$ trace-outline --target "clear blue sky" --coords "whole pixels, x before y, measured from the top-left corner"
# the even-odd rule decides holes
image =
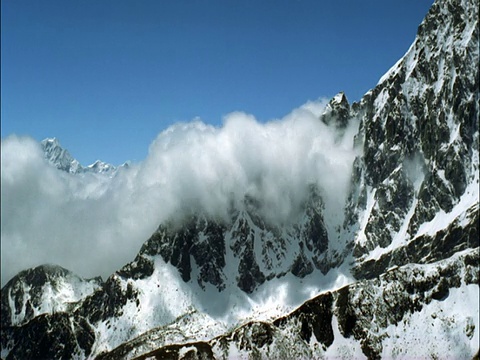
[[[1,128],[2,138],[12,134],[29,135],[38,140],[54,136],[85,166],[99,159],[115,164],[128,160],[140,161],[146,157],[149,145],[159,132],[176,121],[188,121],[197,116],[207,123],[221,125],[223,115],[238,110],[253,114],[261,121],[282,117],[295,107],[320,97],[332,97],[339,91],[345,91],[350,101],[358,101],[405,52],[413,41],[419,24],[432,4],[432,0],[383,1],[257,0],[69,0],[1,0]]]

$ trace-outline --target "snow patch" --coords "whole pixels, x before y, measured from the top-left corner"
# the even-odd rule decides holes
[[[471,285],[450,289],[449,295],[446,299],[438,301],[434,300],[429,304],[423,306],[421,311],[414,313],[396,325],[389,325],[384,332],[389,335],[382,342],[383,347],[382,358],[410,359],[415,358],[454,358],[471,359],[479,349],[479,285]]]
[[[356,240],[361,246],[365,245],[368,239],[366,237],[365,230],[373,208],[376,203],[375,197],[376,189],[371,189],[369,186],[367,189],[367,195],[368,193],[367,200],[366,209],[361,216],[361,223],[360,228],[357,234]]]
[[[330,347],[326,350],[324,355],[326,359],[359,359],[368,359],[363,353],[359,343],[353,337],[349,338],[345,338],[341,333],[340,334],[337,316],[336,318],[335,314],[332,318],[332,324],[334,339],[334,341]]]
[[[479,200],[479,196],[478,179],[478,170],[474,181],[470,182],[465,192],[460,199],[460,200],[449,213],[445,213],[442,209],[439,210],[431,221],[424,223],[420,226],[415,236],[416,237],[424,235],[429,235],[431,236],[437,233],[437,232],[446,228],[459,217],[460,220],[464,219],[468,210],[475,207],[478,209]]]

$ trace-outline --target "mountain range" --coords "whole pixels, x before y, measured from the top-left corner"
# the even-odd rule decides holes
[[[339,93],[327,105],[317,120],[336,129],[340,142],[351,123],[359,123],[353,146],[358,150],[346,199],[339,214],[329,210],[325,191],[315,183],[305,183],[306,198],[287,222],[267,216],[269,208],[255,194],[246,194],[240,203],[233,200],[228,212],[219,216],[193,210],[163,221],[130,262],[105,279],[84,279],[57,265],[44,265],[19,272],[1,290],[1,359],[77,358],[119,359],[356,358],[479,358],[479,104],[479,49],[478,2],[473,0],[436,0],[418,29],[417,36],[406,53],[359,102],[350,104],[345,93]],[[42,141],[46,159],[59,170],[75,174],[91,172],[114,176],[116,167],[100,162],[84,168],[54,138]]]
[[[113,165],[97,160],[92,164],[85,167],[80,164],[76,159],[72,157],[68,151],[61,146],[57,138],[47,138],[41,141],[41,145],[45,154],[45,159],[50,163],[59,169],[73,174],[77,174],[89,172],[92,173],[108,174],[112,175],[116,172],[117,168]],[[128,166],[127,162],[121,166]]]

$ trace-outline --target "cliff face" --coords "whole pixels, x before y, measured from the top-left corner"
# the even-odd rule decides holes
[[[473,357],[479,349],[478,293],[479,265],[479,95],[478,4],[472,0],[443,0],[435,2],[419,28],[415,41],[407,52],[358,103],[350,105],[342,92],[332,99],[318,120],[337,129],[340,137],[352,119],[361,123],[354,143],[361,154],[356,158],[342,226],[333,227],[326,215],[324,192],[310,183],[307,197],[296,218],[288,223],[274,223],[262,216],[258,199],[248,196],[221,219],[199,213],[160,224],[157,231],[145,242],[135,259],[104,281],[80,279],[64,269],[44,267],[18,274],[2,290],[2,357],[15,358],[160,358],[284,358],[333,356],[378,358],[400,356]],[[248,308],[271,287],[284,286],[290,293],[335,276],[338,267],[354,276],[349,285],[326,292],[319,286],[317,295],[287,315],[262,317]],[[239,315],[233,323],[224,320],[227,313],[240,314],[247,307],[249,316]],[[277,293],[264,301],[277,307]],[[75,289],[65,297],[65,288]]]
[[[316,189],[312,186],[308,201],[304,204],[302,213],[299,215],[300,221],[289,224],[278,225],[269,223],[258,214],[258,205],[254,199],[246,197],[243,210],[232,210],[230,221],[221,221],[198,216],[194,216],[183,222],[181,226],[170,224],[162,224],[157,231],[143,246],[139,254],[140,261],[153,263],[152,257],[159,255],[166,261],[177,267],[183,280],[187,282],[191,280],[193,272],[197,273],[194,280],[203,288],[206,283],[213,285],[220,291],[224,290],[227,283],[233,282],[244,292],[251,293],[264,282],[291,273],[301,279],[317,269],[328,270],[326,258],[328,246],[328,235],[322,215],[324,206],[320,195]],[[132,264],[128,271],[137,272],[136,265]]]
[[[382,254],[399,247],[420,236],[430,235],[449,226],[456,216],[478,208],[478,137],[479,89],[478,70],[478,13],[474,1],[450,2],[435,2],[419,28],[416,39],[406,54],[354,108],[356,116],[362,117],[361,127],[357,140],[363,150],[363,155],[355,160],[353,185],[347,209],[348,218],[345,225],[355,233],[354,254],[359,261],[368,258],[376,258]]]

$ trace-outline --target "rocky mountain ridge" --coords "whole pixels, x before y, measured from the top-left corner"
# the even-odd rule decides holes
[[[63,293],[51,284],[72,282],[51,275],[33,276],[20,274],[2,289],[2,358],[187,358],[271,358],[314,357],[371,358],[406,356],[442,357],[446,355],[465,358],[478,357],[479,341],[479,236],[479,97],[478,4],[472,0],[437,0],[419,27],[416,39],[408,51],[359,102],[350,106],[343,92],[332,99],[318,121],[342,130],[352,118],[361,120],[355,144],[362,151],[355,161],[343,225],[333,229],[325,218],[322,190],[312,186],[297,220],[289,224],[271,224],[259,214],[257,199],[248,196],[223,219],[197,214],[163,223],[143,246],[135,259],[104,281],[76,279],[79,292],[60,308],[45,304],[47,294]],[[262,296],[268,307],[276,306],[281,288],[287,285],[287,295],[294,296],[293,283],[305,289],[317,282],[316,295],[302,304],[309,296],[305,295],[296,308],[263,317],[252,310]],[[334,286],[328,292],[322,283],[329,275],[347,278],[347,286]],[[40,273],[64,274],[62,269],[46,267]],[[225,321],[227,311],[240,315],[233,321]]]
[[[318,190],[311,186],[309,199],[304,205],[304,209],[299,217],[301,221],[281,226],[270,224],[259,215],[257,205],[253,199],[246,198],[244,210],[232,210],[230,221],[216,221],[203,217],[194,216],[178,229],[169,224],[162,224],[157,231],[142,247],[134,263],[126,271],[126,276],[131,277],[138,273],[148,277],[145,267],[146,262],[152,263],[150,272],[153,271],[152,257],[159,255],[166,261],[177,267],[183,280],[187,282],[191,280],[192,268],[196,268],[198,284],[203,288],[205,283],[210,283],[220,291],[224,290],[226,283],[235,280],[237,286],[246,293],[251,293],[266,281],[290,273],[299,278],[307,276],[316,268],[325,273],[330,269],[327,259],[337,255],[328,253],[328,233],[322,216],[323,204]],[[136,269],[136,264],[142,264],[140,270]]]
[[[376,258],[423,235],[431,223],[431,233],[444,229],[434,225],[442,215],[478,211],[479,152],[478,135],[479,91],[478,65],[478,12],[473,1],[451,2],[435,2],[419,27],[417,37],[406,54],[354,108],[354,113],[362,119],[357,141],[363,143],[363,156],[355,159],[353,184],[347,209],[346,227],[357,233],[353,253],[359,260]],[[446,228],[454,220],[453,216],[442,223]]]
[[[117,167],[99,160],[96,161],[92,164],[85,167],[80,164],[68,151],[62,147],[57,138],[47,138],[41,141],[41,145],[44,151],[46,160],[51,164],[60,170],[73,174],[90,173],[105,174],[111,176],[113,176],[117,170]],[[127,162],[121,166],[128,166]]]
[[[441,353],[445,347],[450,355],[455,345],[450,343],[449,333],[442,333],[435,343],[425,344],[422,340],[429,335],[428,327],[414,322],[415,315],[424,312],[434,321],[433,326],[440,327],[445,323],[447,329],[460,328],[458,341],[462,341],[458,354],[478,354],[478,348],[468,348],[467,341],[475,336],[475,321],[473,317],[460,312],[454,315],[442,312],[441,302],[446,300],[453,293],[452,298],[470,296],[467,306],[474,306],[478,298],[478,282],[479,278],[478,257],[478,248],[451,256],[447,261],[426,266],[403,266],[386,271],[379,277],[349,285],[332,292],[326,292],[306,302],[289,314],[270,321],[251,321],[210,340],[167,345],[135,358],[134,346],[128,343],[100,356],[99,359],[111,359],[127,357],[136,359],[191,358],[199,359],[256,358],[322,358],[331,356],[345,358],[361,358],[378,359],[394,355],[409,357],[411,353],[405,344],[413,340],[419,349],[415,356],[434,356]],[[398,329],[393,342],[389,341],[389,327]]]

